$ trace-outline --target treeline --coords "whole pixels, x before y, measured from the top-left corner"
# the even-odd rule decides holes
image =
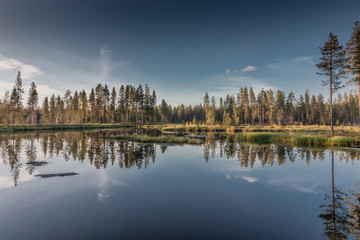
[[[178,106],[172,106],[163,99],[157,106],[155,89],[151,91],[148,85],[142,86],[121,85],[117,90],[114,86],[110,91],[107,85],[99,84],[88,93],[84,90],[72,92],[68,89],[63,96],[53,94],[49,97],[44,97],[42,104],[38,103],[38,95],[35,83],[31,83],[28,94],[26,106],[23,102],[24,88],[22,84],[21,74],[19,71],[12,92],[6,92],[0,103],[0,122],[4,124],[71,124],[104,123],[145,124],[187,123],[212,125],[221,124],[226,126],[244,124],[259,125],[269,125],[276,124],[281,125],[300,124],[305,125],[320,124],[330,124],[330,100],[325,101],[323,95],[311,95],[308,90],[297,98],[293,92],[286,94],[282,91],[262,90],[256,95],[252,88],[240,88],[236,95],[228,95],[217,102],[214,96],[210,96],[206,93],[203,100],[203,104],[186,106],[182,104]],[[333,115],[335,124],[352,125],[359,123],[359,100],[351,90],[349,93],[338,93],[333,104]]]
[[[78,124],[95,123],[153,123],[157,122],[156,101],[156,94],[154,89],[151,94],[151,90],[146,84],[144,90],[141,84],[137,87],[129,85],[122,85],[117,91],[114,87],[110,90],[107,85],[98,84],[95,88],[92,88],[89,94],[84,90],[72,92],[68,89],[63,96],[53,94],[49,97],[45,97],[39,107],[38,98],[35,82],[31,83],[27,103],[24,107],[23,100],[24,88],[22,84],[21,73],[19,71],[11,93],[7,91],[0,104],[0,121],[4,124]]]
[[[275,93],[271,90],[262,90],[256,95],[252,88],[248,89],[246,87],[240,89],[236,96],[231,95],[227,95],[225,99],[220,98],[218,108],[216,104],[213,96],[209,102],[209,95],[206,93],[204,97],[204,107],[206,119],[206,124],[214,124],[221,123],[225,125],[252,124],[269,125],[277,124],[280,125],[289,125],[293,124],[304,125],[311,125],[315,124],[322,125],[326,125],[330,124],[330,119],[329,115],[330,109],[330,102],[324,100],[323,94],[311,95],[307,89],[304,94],[296,98],[294,93],[290,92],[286,96],[285,92],[279,90]],[[351,90],[349,93],[344,92],[343,95],[339,92],[333,104],[334,110],[333,114],[336,124],[351,125],[359,123],[358,114],[358,99]]]

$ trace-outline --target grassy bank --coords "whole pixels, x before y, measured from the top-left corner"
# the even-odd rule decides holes
[[[303,126],[299,125],[289,125],[285,126],[275,125],[262,126],[258,125],[243,125],[233,126],[229,127],[220,125],[197,125],[191,124],[189,125],[149,125],[143,127],[160,129],[164,132],[179,132],[177,131],[186,132],[226,132],[230,133],[247,132],[259,132],[282,133],[301,133],[323,135],[329,135],[331,131],[330,126],[316,125]],[[357,126],[335,126],[334,129],[335,135],[344,136],[356,136],[360,134],[360,128]]]
[[[140,142],[145,143],[180,143],[185,144],[183,143],[190,144],[202,144],[204,140],[200,139],[194,139],[187,137],[166,136],[166,135],[157,136],[153,136],[143,135],[133,134],[135,135],[122,135],[111,137],[112,139],[121,140],[127,140]]]
[[[47,124],[25,125],[18,125],[14,124],[16,125],[0,125],[0,133],[10,133],[19,132],[40,131],[54,131],[59,130],[57,131],[66,130],[78,130],[95,129],[116,128],[121,128],[136,127],[135,125],[113,124]]]
[[[275,143],[288,144],[300,146],[325,147],[360,147],[360,137],[336,136],[333,137],[324,135],[311,135],[297,134],[275,133],[260,133],[248,132],[246,133],[239,133],[236,137],[238,141],[243,142],[271,143]]]

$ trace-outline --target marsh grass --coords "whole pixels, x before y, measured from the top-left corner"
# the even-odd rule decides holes
[[[180,137],[168,135],[155,136],[143,135],[134,134],[132,135],[120,135],[112,137],[113,139],[120,140],[127,140],[140,142],[145,143],[170,143],[189,144],[202,144],[204,140],[200,139],[194,139],[187,137]]]
[[[306,135],[293,133],[289,134],[285,133],[274,133],[252,132],[248,132],[244,133],[239,133],[237,136],[237,140],[241,142],[247,142],[270,143],[279,143],[295,145],[303,146],[322,147],[355,147],[360,146],[360,138],[356,137],[338,136],[331,137],[324,135]]]
[[[330,126],[320,125],[288,125],[284,126],[278,125],[267,125],[263,126],[257,125],[240,125],[228,127],[221,125],[211,125],[181,124],[173,125],[147,125],[146,128],[156,128],[160,129],[165,132],[175,132],[179,131],[184,132],[226,132],[230,133],[247,132],[253,132],[288,133],[301,133],[312,134],[329,135],[331,131]],[[360,128],[357,126],[334,126],[335,135],[346,136],[358,136],[360,133]]]

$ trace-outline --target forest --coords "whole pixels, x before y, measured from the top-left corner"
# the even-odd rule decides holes
[[[84,90],[72,92],[68,89],[63,96],[57,96],[53,94],[49,97],[45,97],[39,107],[36,85],[31,83],[26,101],[26,106],[23,102],[24,88],[22,84],[21,75],[19,71],[12,92],[6,92],[0,103],[0,121],[4,124],[77,124],[100,123],[149,124],[167,124],[171,123],[182,124],[188,123],[213,125],[220,124],[228,126],[241,124],[262,125],[266,124],[290,125],[294,124],[305,125],[326,125],[330,124],[329,112],[330,108],[329,100],[325,100],[323,94],[311,95],[308,89],[298,97],[292,92],[286,93],[282,91],[262,90],[256,94],[252,88],[240,87],[237,95],[227,95],[224,99],[220,97],[217,102],[215,97],[205,93],[202,104],[185,106],[184,105],[172,106],[163,99],[157,104],[156,92],[147,85],[143,88],[142,86],[121,85],[117,90],[114,86],[110,91],[109,86],[99,84],[88,94]],[[335,125],[353,125],[359,123],[358,112],[358,100],[355,91],[337,93],[333,103],[334,110],[333,114]]]

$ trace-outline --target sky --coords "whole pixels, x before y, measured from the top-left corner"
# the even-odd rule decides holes
[[[294,91],[297,96],[303,93],[307,87],[311,94],[321,94],[328,96],[328,89],[322,85],[323,76],[317,75],[315,64],[319,62],[320,53],[319,48],[327,39],[330,32],[336,34],[343,45],[348,41],[355,21],[360,20],[360,0],[326,1],[292,1],[288,0],[270,1],[188,1],[116,0],[88,1],[68,0],[57,1],[45,0],[0,0],[0,93],[2,97],[6,90],[11,90],[18,70],[22,72],[26,92],[32,80],[36,83],[40,97],[49,96],[53,93],[62,95],[68,89],[72,91],[84,89],[88,92],[99,83],[114,87],[118,90],[122,84],[141,85],[147,84],[157,92],[158,104],[163,98],[172,105],[201,103],[205,92],[215,96],[218,102],[220,96],[237,93],[240,87],[253,87],[256,92],[265,89],[281,90],[286,92]],[[346,90],[357,89],[354,85]]]

